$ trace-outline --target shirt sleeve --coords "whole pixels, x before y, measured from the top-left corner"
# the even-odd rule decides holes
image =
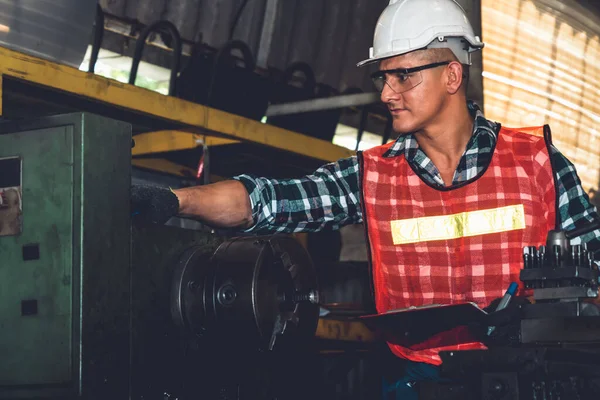
[[[556,175],[558,204],[558,211],[563,230],[570,230],[581,227],[587,223],[600,220],[595,206],[591,204],[588,195],[584,190],[582,186],[574,165],[561,153],[553,146],[551,148],[551,155],[553,168]],[[596,230],[571,241],[572,244],[587,243],[589,249],[595,252],[597,257],[600,250],[600,230]]]
[[[271,179],[246,175],[237,176],[233,178],[243,183],[249,193],[254,221],[254,226],[242,232],[258,234],[313,232],[328,229],[338,229],[346,225],[362,222],[362,215],[360,206],[358,161],[356,156],[324,165],[313,173],[298,179]]]

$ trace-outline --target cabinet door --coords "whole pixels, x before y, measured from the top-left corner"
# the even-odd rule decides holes
[[[73,268],[73,131],[71,126],[58,127],[0,135],[0,192],[3,192],[0,215],[0,388],[22,385],[38,385],[42,388],[73,384],[73,329],[72,324]]]

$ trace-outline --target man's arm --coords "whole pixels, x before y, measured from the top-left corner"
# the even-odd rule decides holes
[[[582,226],[590,222],[600,220],[596,208],[591,203],[587,194],[584,190],[575,168],[573,164],[552,145],[552,163],[557,180],[558,210],[562,227],[565,230],[571,230]],[[600,229],[572,240],[572,244],[578,244],[583,242],[587,243],[588,247],[595,252],[597,257],[600,250]]]
[[[197,186],[175,190],[172,192],[176,195],[179,202],[179,215],[187,215],[199,220],[208,225],[217,228],[226,228],[247,229],[253,225],[252,209],[247,190],[241,182],[234,180],[230,180],[202,186]]]
[[[289,179],[283,180],[260,178],[244,175],[236,177],[246,188],[251,202],[253,225],[244,232],[263,234],[283,232],[287,233],[300,232],[314,232],[326,229],[337,229],[349,224],[362,222],[362,215],[360,206],[358,162],[356,157],[350,157],[323,166],[310,175],[297,179]]]
[[[312,232],[324,229],[337,229],[347,224],[361,222],[362,218],[359,201],[358,164],[356,157],[349,157],[323,166],[310,175],[297,179],[270,179],[241,175],[231,180],[208,185],[175,190],[145,186],[134,186],[132,190],[132,205],[134,214],[138,214],[155,223],[163,223],[176,214],[188,216],[215,228],[222,228],[261,234],[284,232]]]

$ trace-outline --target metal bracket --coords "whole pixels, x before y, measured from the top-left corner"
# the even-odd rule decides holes
[[[380,99],[380,93],[366,93],[343,95],[320,98],[290,103],[278,104],[269,105],[265,115],[269,117],[294,114],[318,111],[343,108],[354,106],[359,106],[377,103]]]

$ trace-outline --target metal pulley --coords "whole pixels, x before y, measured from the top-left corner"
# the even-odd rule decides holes
[[[187,332],[198,336],[210,338],[210,342],[250,350],[272,350],[288,343],[296,344],[314,336],[319,315],[317,280],[315,270],[307,251],[293,238],[275,236],[238,238],[223,242],[212,255],[199,247],[192,247],[182,255],[175,270],[172,287],[171,312],[175,323]]]

